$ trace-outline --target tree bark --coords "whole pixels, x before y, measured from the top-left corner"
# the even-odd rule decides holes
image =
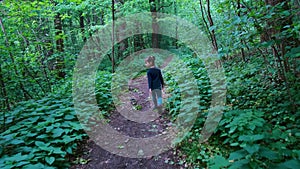
[[[178,44],[176,40],[177,40],[178,38],[178,22],[176,18],[175,34],[176,39],[175,41],[174,39],[174,41],[176,49],[178,48]],[[177,4],[175,0],[174,2],[174,11],[176,17],[177,15]]]
[[[237,13],[238,17],[241,17],[240,11],[241,7],[240,9],[241,5],[240,0],[237,0],[237,8],[238,12]],[[241,47],[241,52],[243,61],[246,62],[244,49],[245,48]],[[242,38],[240,35],[239,39],[240,37],[240,43],[243,44]],[[241,26],[239,23],[238,28],[238,30],[241,31]]]
[[[6,88],[3,78],[1,64],[0,67],[0,85],[2,90],[2,94],[5,99],[4,102],[4,108],[6,107],[6,110],[10,111],[11,110],[9,102],[9,100],[6,90]],[[6,112],[4,109],[3,113],[3,125],[2,129],[4,129],[1,131],[5,131],[6,129],[6,113],[4,112]]]
[[[80,12],[79,21],[80,19],[80,28],[82,36],[83,41],[86,42],[87,38],[86,40],[85,30],[84,17],[82,12]]]
[[[209,22],[209,26],[205,18],[205,14],[202,0],[199,0],[201,13],[202,15],[202,19],[207,29],[210,36],[211,41],[213,46],[213,49],[216,51],[218,51],[218,47],[216,39],[215,32],[214,30],[210,31],[209,27],[215,26],[214,25],[211,15],[210,10],[210,2],[211,1],[207,0],[207,18]]]
[[[63,52],[64,50],[64,45],[63,38],[61,38],[60,36],[63,32],[62,27],[62,22],[60,13],[58,13],[55,17],[55,22],[56,36],[60,37],[60,38],[59,37],[56,41],[56,48],[58,52]]]
[[[214,26],[213,20],[211,15],[210,8],[210,0],[207,0],[207,14],[209,15],[207,15],[209,23],[210,23],[210,27]],[[218,46],[215,34],[215,30],[214,29],[210,32],[212,33],[212,38],[213,46],[216,52],[217,50],[218,52]]]
[[[157,23],[157,6],[155,2],[155,0],[149,0],[150,7],[150,11],[152,14],[152,31],[153,29],[152,38],[152,48],[159,48],[158,41],[159,43],[158,31],[159,27]]]
[[[55,28],[56,32],[55,33],[57,37],[59,37],[56,41],[56,48],[58,52],[64,52],[64,41],[62,37],[60,36],[63,34],[63,30],[61,17],[60,13],[57,13],[56,17],[55,15]],[[56,58],[56,64],[55,68],[58,72],[57,71],[57,76],[60,78],[64,78],[66,74],[63,69],[65,68],[64,58]]]
[[[115,67],[114,69],[115,63],[115,50],[114,46],[115,38],[115,26],[114,22],[115,18],[115,4],[114,0],[112,0],[112,12],[111,10],[112,14],[112,20],[113,18],[112,27],[112,33],[111,37],[112,41],[112,53],[111,57],[112,67],[112,73],[116,72],[115,71]]]
[[[3,76],[1,64],[0,66],[0,84],[2,91],[3,96],[5,99],[4,104],[7,110],[9,111],[11,109],[10,106],[9,99],[7,93],[5,84]],[[5,118],[4,116],[4,120],[5,122]]]

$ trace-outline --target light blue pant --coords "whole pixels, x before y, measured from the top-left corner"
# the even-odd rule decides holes
[[[163,102],[162,97],[162,91],[159,89],[155,89],[153,90],[152,91],[152,99],[155,107],[162,105]]]

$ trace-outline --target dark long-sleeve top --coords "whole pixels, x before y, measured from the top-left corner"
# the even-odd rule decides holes
[[[153,90],[156,89],[162,89],[164,86],[164,81],[162,75],[161,70],[155,67],[153,68],[149,68],[147,72],[148,83],[149,89]]]

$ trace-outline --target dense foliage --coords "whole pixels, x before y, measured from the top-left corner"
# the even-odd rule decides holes
[[[6,130],[1,133],[0,142],[1,143],[0,150],[1,155],[0,166],[2,168],[26,168],[30,169],[37,168],[65,168],[69,166],[68,160],[77,149],[78,142],[87,136],[83,131],[81,126],[77,119],[76,114],[72,106],[72,102],[70,97],[62,98],[62,95],[52,95],[39,100],[30,100],[25,102],[21,102],[15,107],[13,111],[8,114],[6,122]]]
[[[181,17],[197,25],[211,41],[214,50],[218,52],[220,62],[216,63],[224,68],[226,77],[226,107],[222,118],[214,134],[205,143],[199,143],[204,122],[208,113],[211,100],[211,83],[203,62],[181,42],[161,35],[135,35],[115,44],[114,50],[108,52],[97,73],[95,82],[96,86],[95,96],[102,113],[99,117],[107,118],[115,107],[111,93],[113,78],[118,76],[112,73],[126,57],[139,50],[153,47],[169,50],[182,60],[173,63],[164,76],[167,84],[166,91],[169,97],[166,104],[169,119],[174,120],[180,115],[180,109],[191,109],[199,114],[192,129],[177,147],[180,152],[181,164],[193,168],[300,168],[300,149],[299,145],[300,129],[299,93],[300,61],[300,19],[299,10],[300,4],[298,0],[285,1],[281,0],[226,0],[216,1],[204,0],[190,1],[186,0],[178,1],[169,0],[159,1],[144,1],[140,0],[132,1],[57,0],[25,1],[3,0],[0,4],[0,113],[1,126],[0,143],[0,168],[68,168],[80,143],[87,137],[78,121],[72,102],[72,78],[75,61],[87,39],[109,22],[126,15],[141,12],[163,12]],[[195,109],[188,107],[182,107],[181,91],[188,90],[188,85],[178,83],[175,76],[184,77],[176,68],[184,64],[193,73],[199,90],[198,100],[202,106]],[[141,61],[134,61],[133,67],[143,65]],[[158,58],[158,65],[163,63],[164,58]],[[144,71],[136,76],[143,75]]]
[[[256,62],[252,64],[226,65],[228,78],[227,79],[227,109],[224,113],[218,128],[213,136],[208,141],[203,144],[197,144],[200,137],[201,126],[203,126],[203,116],[199,118],[200,126],[191,131],[190,135],[181,146],[185,154],[189,154],[187,160],[195,166],[209,166],[209,168],[219,168],[223,167],[236,168],[267,168],[271,167],[290,168],[299,168],[299,134],[300,130],[299,123],[299,112],[294,112],[287,91],[283,84],[280,85],[264,79],[260,69],[253,66],[260,64]],[[293,84],[292,90],[297,90],[298,86]],[[299,98],[295,92],[294,99]],[[234,73],[234,69],[239,70]],[[206,79],[204,75],[202,79]]]

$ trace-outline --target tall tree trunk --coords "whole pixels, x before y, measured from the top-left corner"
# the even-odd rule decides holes
[[[112,53],[111,57],[112,67],[112,73],[116,72],[115,71],[115,67],[114,69],[115,64],[115,60],[114,62],[115,56],[115,50],[114,46],[115,38],[115,22],[114,24],[115,16],[115,4],[114,0],[112,0],[112,12],[111,10],[112,14],[112,20],[113,18],[112,27],[112,33],[111,37],[112,41]]]
[[[238,10],[237,14],[239,18],[241,17],[240,8],[241,10],[241,5],[240,0],[237,0],[237,10]],[[241,52],[243,61],[246,62],[244,49],[245,48],[241,47]],[[243,44],[243,41],[241,36],[239,37],[241,45]],[[238,31],[241,31],[241,24],[239,24],[238,27]]]
[[[149,0],[150,7],[150,11],[152,14],[152,31],[153,29],[152,38],[152,48],[159,48],[158,41],[159,43],[159,38],[157,33],[159,28],[158,26],[157,19],[157,6],[155,2],[155,0]]]
[[[175,34],[176,39],[174,42],[175,44],[176,50],[178,48],[178,44],[176,40],[179,39],[178,38],[178,22],[176,18]],[[177,4],[175,0],[174,2],[174,11],[176,17],[177,15]]]
[[[57,37],[59,37],[56,41],[56,48],[58,52],[63,52],[64,50],[64,45],[63,38],[59,36],[63,33],[62,26],[62,22],[60,13],[58,13],[55,17],[55,25],[56,33],[55,33]]]
[[[104,25],[105,24],[104,20],[104,16],[105,16],[103,11],[101,11],[100,14],[100,25]]]
[[[85,30],[84,17],[82,12],[80,12],[79,21],[80,19],[80,28],[82,36],[83,41],[86,42],[87,38],[86,40]]]
[[[60,52],[64,52],[64,42],[63,37],[60,36],[64,33],[63,32],[62,21],[60,13],[56,13],[58,14],[55,17],[55,28],[56,32],[55,33],[58,38],[57,40],[56,38],[56,49],[60,54]],[[64,78],[66,74],[63,69],[65,68],[65,65],[64,60],[61,55],[60,57],[56,58],[56,63],[55,69],[58,71],[57,74],[59,78]]]
[[[0,64],[0,84],[2,91],[1,91],[4,98],[5,98],[4,102],[4,106],[6,109],[6,110],[10,111],[11,107],[10,109],[9,99],[6,91],[6,87],[4,81],[2,73],[2,68]],[[6,112],[4,109],[3,114],[3,125],[2,129],[4,129],[1,131],[5,131],[6,129],[6,116],[5,112]]]
[[[210,0],[207,0],[207,14],[208,20],[210,24],[210,27],[214,26],[214,23],[211,15],[210,8]],[[213,46],[216,52],[217,50],[218,52],[218,46],[215,34],[215,30],[213,28],[211,32],[212,34],[212,38]]]
[[[218,47],[214,29],[210,31],[210,27],[214,26],[214,24],[211,16],[210,9],[210,2],[211,1],[207,0],[207,18],[209,22],[209,26],[205,18],[205,14],[202,0],[199,0],[200,4],[201,13],[202,15],[202,19],[209,33],[210,37],[213,47],[214,50],[217,51],[218,51]]]
[[[2,91],[1,89],[4,99],[5,97],[4,102],[6,104],[4,104],[6,108],[6,110],[10,110],[11,109],[10,106],[9,99],[7,93],[5,84],[3,76],[1,64],[0,66],[0,84]],[[5,122],[5,118],[4,116],[4,120]]]
[[[91,20],[92,16],[91,15],[87,15],[86,20],[87,20],[86,23],[86,27],[89,29],[93,24],[92,20],[91,22],[92,18]],[[92,36],[92,32],[91,31],[87,31],[88,37],[88,38]]]

